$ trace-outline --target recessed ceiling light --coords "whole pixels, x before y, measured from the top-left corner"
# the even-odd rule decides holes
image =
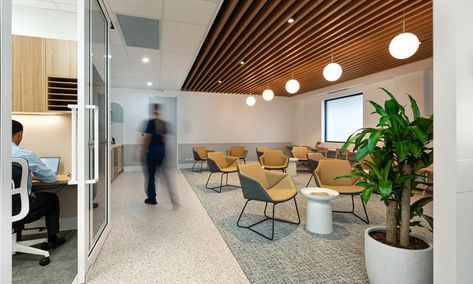
[[[148,63],[150,61],[148,57],[143,57],[142,60],[143,63]]]
[[[293,17],[292,19],[291,17],[290,20],[289,18],[287,22],[289,23],[293,23],[294,21]]]
[[[240,63],[241,65],[245,64],[245,61],[243,59]]]
[[[152,86],[154,84],[151,82],[147,82],[148,87],[149,86]]]
[[[218,84],[221,84],[223,82],[220,80],[219,79]]]

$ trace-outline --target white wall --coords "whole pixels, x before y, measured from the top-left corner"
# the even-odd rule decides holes
[[[240,143],[263,142],[287,142],[291,140],[292,126],[292,110],[290,104],[290,98],[276,98],[270,102],[265,102],[258,96],[256,105],[252,107],[247,106],[245,102],[246,96],[222,94],[183,92],[168,92],[164,94],[156,90],[136,89],[112,88],[111,101],[120,104],[124,109],[124,127],[123,144],[139,144],[141,136],[138,131],[142,127],[142,123],[148,118],[148,101],[150,95],[177,96],[178,144],[195,143]]]
[[[13,5],[12,10],[12,34],[37,37],[59,39],[66,40],[77,41],[77,14],[73,13],[41,8]]]
[[[435,166],[434,183],[436,187],[434,198],[435,227],[434,234],[434,283],[473,283],[473,247],[472,243],[473,235],[473,188],[471,180],[473,173],[473,90],[473,38],[471,30],[473,26],[473,1],[469,0],[448,1],[444,0],[434,0],[434,101],[434,122],[435,130],[434,134],[435,148],[434,162]]]
[[[201,93],[184,92],[179,94],[178,99],[178,108],[179,112],[178,127],[179,134],[178,143],[182,144],[195,143],[238,143],[287,142],[291,140],[292,116],[292,110],[290,104],[290,98],[275,97],[271,102],[264,101],[260,96],[256,96],[256,104],[252,107],[247,106],[245,100],[247,96],[243,95],[225,94]]]
[[[309,92],[296,97],[292,103],[294,118],[294,127],[292,135],[294,144],[310,145],[314,146],[317,141],[323,141],[323,104],[325,99],[339,97],[359,93],[364,93],[363,127],[375,127],[377,122],[377,117],[371,115],[373,108],[369,102],[371,100],[381,104],[388,98],[379,87],[384,87],[393,93],[401,103],[407,105],[410,110],[409,100],[406,94],[412,95],[416,99],[422,113],[426,114],[429,110],[424,110],[425,106],[424,101],[426,96],[428,99],[432,94],[428,75],[432,68],[432,58],[407,65],[377,73],[350,81],[338,84],[322,89]],[[349,89],[329,94],[327,93],[343,89],[347,88]]]
[[[61,157],[59,172],[62,173],[70,173],[71,161],[71,114],[13,114],[12,119],[16,120],[23,124],[24,128],[23,140],[19,146],[33,151],[39,156],[57,156]]]

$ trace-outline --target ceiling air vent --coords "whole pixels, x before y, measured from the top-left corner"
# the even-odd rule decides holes
[[[129,15],[118,14],[117,17],[126,42],[127,46],[154,49],[159,49],[159,20],[138,17],[128,16]]]

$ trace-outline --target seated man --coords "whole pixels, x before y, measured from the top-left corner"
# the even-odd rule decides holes
[[[45,216],[46,225],[48,236],[48,242],[43,244],[41,248],[46,250],[50,250],[56,248],[65,242],[65,238],[59,238],[57,235],[59,231],[59,218],[60,210],[58,198],[56,194],[47,192],[32,192],[32,178],[30,174],[28,180],[29,204],[30,209],[28,214],[23,220],[19,221],[24,224],[33,222]],[[52,170],[47,168],[37,155],[33,152],[22,148],[18,146],[22,140],[23,130],[23,126],[19,121],[12,120],[12,157],[25,159],[28,163],[30,172],[38,179],[46,183],[54,183],[56,180],[56,175]],[[13,207],[19,207],[22,205],[13,203]],[[21,238],[21,233],[19,233],[17,238]]]

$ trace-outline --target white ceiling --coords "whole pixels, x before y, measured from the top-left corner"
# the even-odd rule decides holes
[[[135,88],[145,88],[171,90],[179,90],[183,83],[202,44],[223,0],[108,0],[107,7],[112,10],[112,19],[115,29],[111,31],[110,37],[111,51],[111,67],[112,87]],[[160,20],[160,49],[156,50],[126,46],[116,14],[123,14],[133,16]],[[77,0],[14,0],[12,4],[65,11],[66,12],[76,12]],[[147,57],[151,60],[146,64],[142,62],[142,57]],[[146,85],[148,81],[154,84],[150,87]]]
[[[223,0],[133,0],[110,0],[111,8],[114,14],[122,14],[160,20],[160,50],[146,49],[126,46],[118,21],[114,20],[115,30],[111,30],[111,51],[112,57],[111,62],[112,86],[130,88],[146,88],[170,90],[179,90],[187,75],[215,16]],[[142,62],[142,57],[148,57],[151,61],[146,64]],[[154,83],[151,87],[146,86],[147,81]]]

